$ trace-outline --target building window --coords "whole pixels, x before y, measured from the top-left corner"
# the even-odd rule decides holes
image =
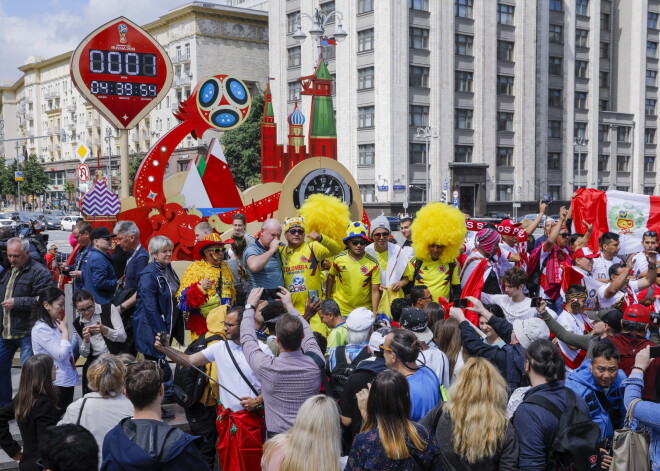
[[[599,111],[608,111],[609,109],[609,101],[606,99],[599,99]]]
[[[301,89],[301,85],[299,81],[295,81],[293,82],[289,82],[288,85],[288,101],[291,102],[298,100]]]
[[[365,144],[358,146],[359,160],[359,166],[374,166],[375,144]]]
[[[499,3],[497,10],[497,18],[498,24],[505,25],[514,25],[514,6]]]
[[[466,146],[456,145],[454,151],[454,162],[460,162],[467,163],[472,162],[472,146]]]
[[[617,130],[617,142],[629,142],[630,127],[626,126],[619,126]]]
[[[328,46],[323,46],[324,50],[324,58],[330,60],[335,59],[336,57],[336,45],[326,45]]]
[[[651,41],[647,41],[647,57],[656,58],[657,56],[657,51],[658,43],[656,42]]]
[[[509,167],[513,165],[513,147],[497,147],[496,164],[499,167]]]
[[[618,191],[627,192],[629,191],[629,186],[616,186],[616,190]]]
[[[409,197],[410,201],[419,202],[426,201],[426,184],[416,184],[410,186]]]
[[[177,168],[178,166],[178,172],[183,172],[188,170],[188,165],[189,167],[190,160],[184,160],[182,161],[178,161]]]
[[[549,24],[549,41],[552,43],[563,44],[563,26],[559,25]]]
[[[562,90],[560,89],[549,89],[548,92],[548,106],[553,107],[562,107]]]
[[[645,156],[644,159],[644,172],[655,172],[655,160],[656,160],[655,156]]]
[[[549,120],[548,123],[548,138],[561,138],[562,136],[562,122],[558,120]]]
[[[657,100],[655,99],[646,99],[645,102],[645,114],[648,115],[656,115],[656,106]]]
[[[358,52],[364,52],[373,50],[374,42],[374,29],[368,29],[364,30],[358,32]]]
[[[297,46],[288,49],[288,67],[299,67],[301,63],[301,46]]]
[[[599,71],[599,86],[602,88],[608,88],[609,86],[609,73],[606,71]]]
[[[409,73],[409,87],[429,88],[429,67],[415,66],[410,66]]]
[[[550,12],[551,11],[557,11],[561,12],[562,10],[562,0],[550,0],[549,5]]]
[[[372,12],[373,8],[374,0],[358,0],[358,14],[366,13],[368,12]]]
[[[473,110],[469,109],[455,108],[455,129],[472,129],[472,124]]]
[[[455,90],[463,92],[472,92],[473,72],[457,71],[455,73]]]
[[[610,55],[610,44],[605,42],[601,42],[600,45],[600,58],[603,59],[609,59]]]
[[[497,42],[497,59],[503,61],[513,61],[514,43],[509,41],[499,40]]]
[[[551,200],[555,201],[560,200],[560,197],[561,185],[548,185],[548,193]]]
[[[598,185],[597,189],[599,190],[597,191],[608,191],[609,189],[609,185]]]
[[[473,56],[473,36],[459,34],[455,34],[455,54],[462,55]]]
[[[577,60],[576,62],[575,60],[575,76],[579,78],[587,78],[588,76],[588,69],[589,63],[590,62],[586,61]]]
[[[358,128],[369,128],[374,126],[375,110],[375,106],[367,106],[363,107],[358,107]]]
[[[645,131],[645,144],[654,144],[656,143],[655,139],[656,133],[656,129],[654,128],[646,128]]]
[[[589,16],[588,15],[589,0],[576,0],[576,14],[585,16]]]
[[[514,114],[507,112],[497,112],[497,131],[502,131],[513,132],[513,118]]]
[[[578,171],[579,170],[584,172],[585,168],[587,153],[582,152],[584,153],[574,153],[573,164],[573,168],[574,172]]]
[[[429,46],[429,30],[424,28],[411,27],[409,30],[410,38],[410,47],[414,49],[428,50]]]
[[[605,154],[599,154],[598,157],[598,171],[600,172],[604,172],[609,170],[609,155]]]
[[[410,105],[409,110],[409,126],[428,126],[429,107],[420,105]]]
[[[454,14],[456,17],[469,18],[473,18],[473,0],[454,0]]]
[[[646,86],[651,87],[656,87],[657,85],[657,71],[653,70],[646,70]]]
[[[329,17],[330,13],[335,10],[335,2],[333,1],[329,1],[325,3],[321,3],[319,6],[319,12],[323,17],[328,18],[330,19],[329,23],[333,23],[334,21],[334,15],[333,17]]]
[[[652,12],[648,12],[647,23],[647,27],[651,29],[657,29],[658,19],[658,13]]]
[[[497,75],[497,95],[505,95],[509,96],[513,95],[514,77],[502,75]]]
[[[498,201],[512,201],[513,185],[509,184],[496,184],[497,198]]]
[[[599,142],[609,142],[609,134],[610,126],[606,124],[599,124],[598,129],[598,138]]]
[[[654,187],[652,186],[644,186],[643,190],[643,194],[651,196],[654,195]]]
[[[426,145],[418,143],[409,143],[409,163],[412,165],[417,165],[426,164]]]
[[[550,56],[549,59],[549,73],[555,75],[562,75],[562,58],[560,57],[556,57]]]
[[[375,201],[375,187],[372,183],[367,185],[359,185],[359,190],[361,194],[363,203],[371,203]]]
[[[358,69],[358,90],[370,89],[374,87],[374,67],[368,67],[366,68]]]
[[[548,170],[560,170],[561,168],[561,153],[557,152],[549,152],[547,155],[547,164]]]
[[[576,29],[576,40],[575,42],[577,47],[588,47],[588,37],[589,31],[587,30],[580,29]]]
[[[585,122],[575,122],[574,125],[574,135],[575,137],[586,138],[586,129],[587,123]]]
[[[588,93],[579,91],[575,93],[575,108],[578,109],[587,109],[587,99]]]
[[[600,20],[600,29],[603,31],[609,31],[610,29],[610,15],[605,13],[601,13]]]
[[[409,8],[411,9],[425,11],[429,11],[429,0],[409,0]]]
[[[629,170],[629,164],[630,156],[624,155],[618,155],[617,158],[617,171],[620,172],[628,172]]]
[[[300,11],[296,11],[291,13],[287,14],[287,33],[291,34],[295,32],[297,29],[298,24],[297,21],[297,17]]]

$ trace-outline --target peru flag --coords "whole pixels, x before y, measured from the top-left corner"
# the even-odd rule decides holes
[[[595,252],[599,252],[598,239],[602,234],[609,231],[620,235],[620,254],[629,254],[643,250],[641,242],[643,233],[648,230],[658,231],[660,227],[660,197],[617,191],[610,191],[604,192],[593,189],[579,189],[576,196],[573,200],[573,224],[575,232],[582,233],[586,231],[583,220],[593,225],[593,232],[589,242],[589,247]]]

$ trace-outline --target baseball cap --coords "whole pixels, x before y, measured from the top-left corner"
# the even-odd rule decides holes
[[[599,254],[595,254],[588,248],[579,248],[574,252],[572,256],[572,260],[575,260],[579,258],[589,258],[591,259],[600,257],[599,256]]]
[[[384,326],[386,327],[381,327],[372,333],[369,340],[369,347],[372,353],[378,353],[380,346],[384,344],[385,337],[392,332],[392,328],[388,326]]]
[[[522,224],[514,222],[512,219],[503,219],[498,225],[502,226],[507,227],[515,228],[520,226]]]
[[[626,307],[623,313],[623,320],[644,323],[651,323],[651,317],[650,310],[646,307],[640,304],[633,304]]]
[[[90,240],[109,238],[115,237],[115,234],[110,233],[110,232],[107,227],[101,226],[103,227],[98,227],[93,229],[90,234]]]
[[[513,329],[519,342],[522,347],[527,348],[534,341],[540,339],[548,339],[550,335],[549,329],[543,320],[537,318],[523,319],[519,319],[513,322]]]
[[[587,311],[586,313],[589,318],[593,321],[598,321],[603,322],[614,329],[618,331],[621,327],[621,321],[623,317],[623,314],[620,310],[611,308],[604,309],[593,311]]]
[[[346,322],[346,327],[351,331],[358,332],[367,330],[373,326],[375,318],[372,312],[368,308],[360,307],[353,310],[348,316]]]
[[[417,336],[419,340],[426,342],[430,341],[434,337],[428,326],[428,318],[425,312],[418,308],[410,307],[408,308],[404,308],[401,315],[399,323],[402,328],[412,331]]]

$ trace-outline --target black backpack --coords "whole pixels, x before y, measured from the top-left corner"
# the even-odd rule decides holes
[[[194,368],[177,365],[174,373],[172,395],[173,400],[183,408],[189,408],[200,401],[205,389],[209,382],[208,378]],[[200,352],[206,348],[210,342],[224,339],[218,335],[212,335],[207,337],[202,336],[191,343],[184,353],[189,355]]]
[[[548,461],[546,469],[557,470],[588,471],[600,469],[599,450],[600,429],[597,424],[592,421],[588,413],[578,407],[576,393],[569,388],[565,388],[566,404],[562,411],[554,403],[545,397],[538,395],[533,395],[525,398],[523,402],[539,405],[554,415],[558,420],[557,431],[548,454]]]
[[[365,346],[350,364],[347,360],[345,352],[347,347],[343,346],[339,346],[335,351],[336,364],[334,370],[329,371],[330,381],[329,380],[330,395],[338,401],[340,400],[345,384],[348,378],[362,360],[369,358],[370,354],[367,348]]]

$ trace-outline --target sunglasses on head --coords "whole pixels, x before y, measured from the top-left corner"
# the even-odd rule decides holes
[[[365,240],[361,239],[357,239],[355,240],[350,240],[349,243],[356,246],[361,245],[366,245],[367,243]]]
[[[658,237],[658,235],[656,231],[646,231],[643,233],[643,237]]]
[[[302,229],[290,229],[288,232],[293,235],[301,235],[305,233],[306,232]]]

